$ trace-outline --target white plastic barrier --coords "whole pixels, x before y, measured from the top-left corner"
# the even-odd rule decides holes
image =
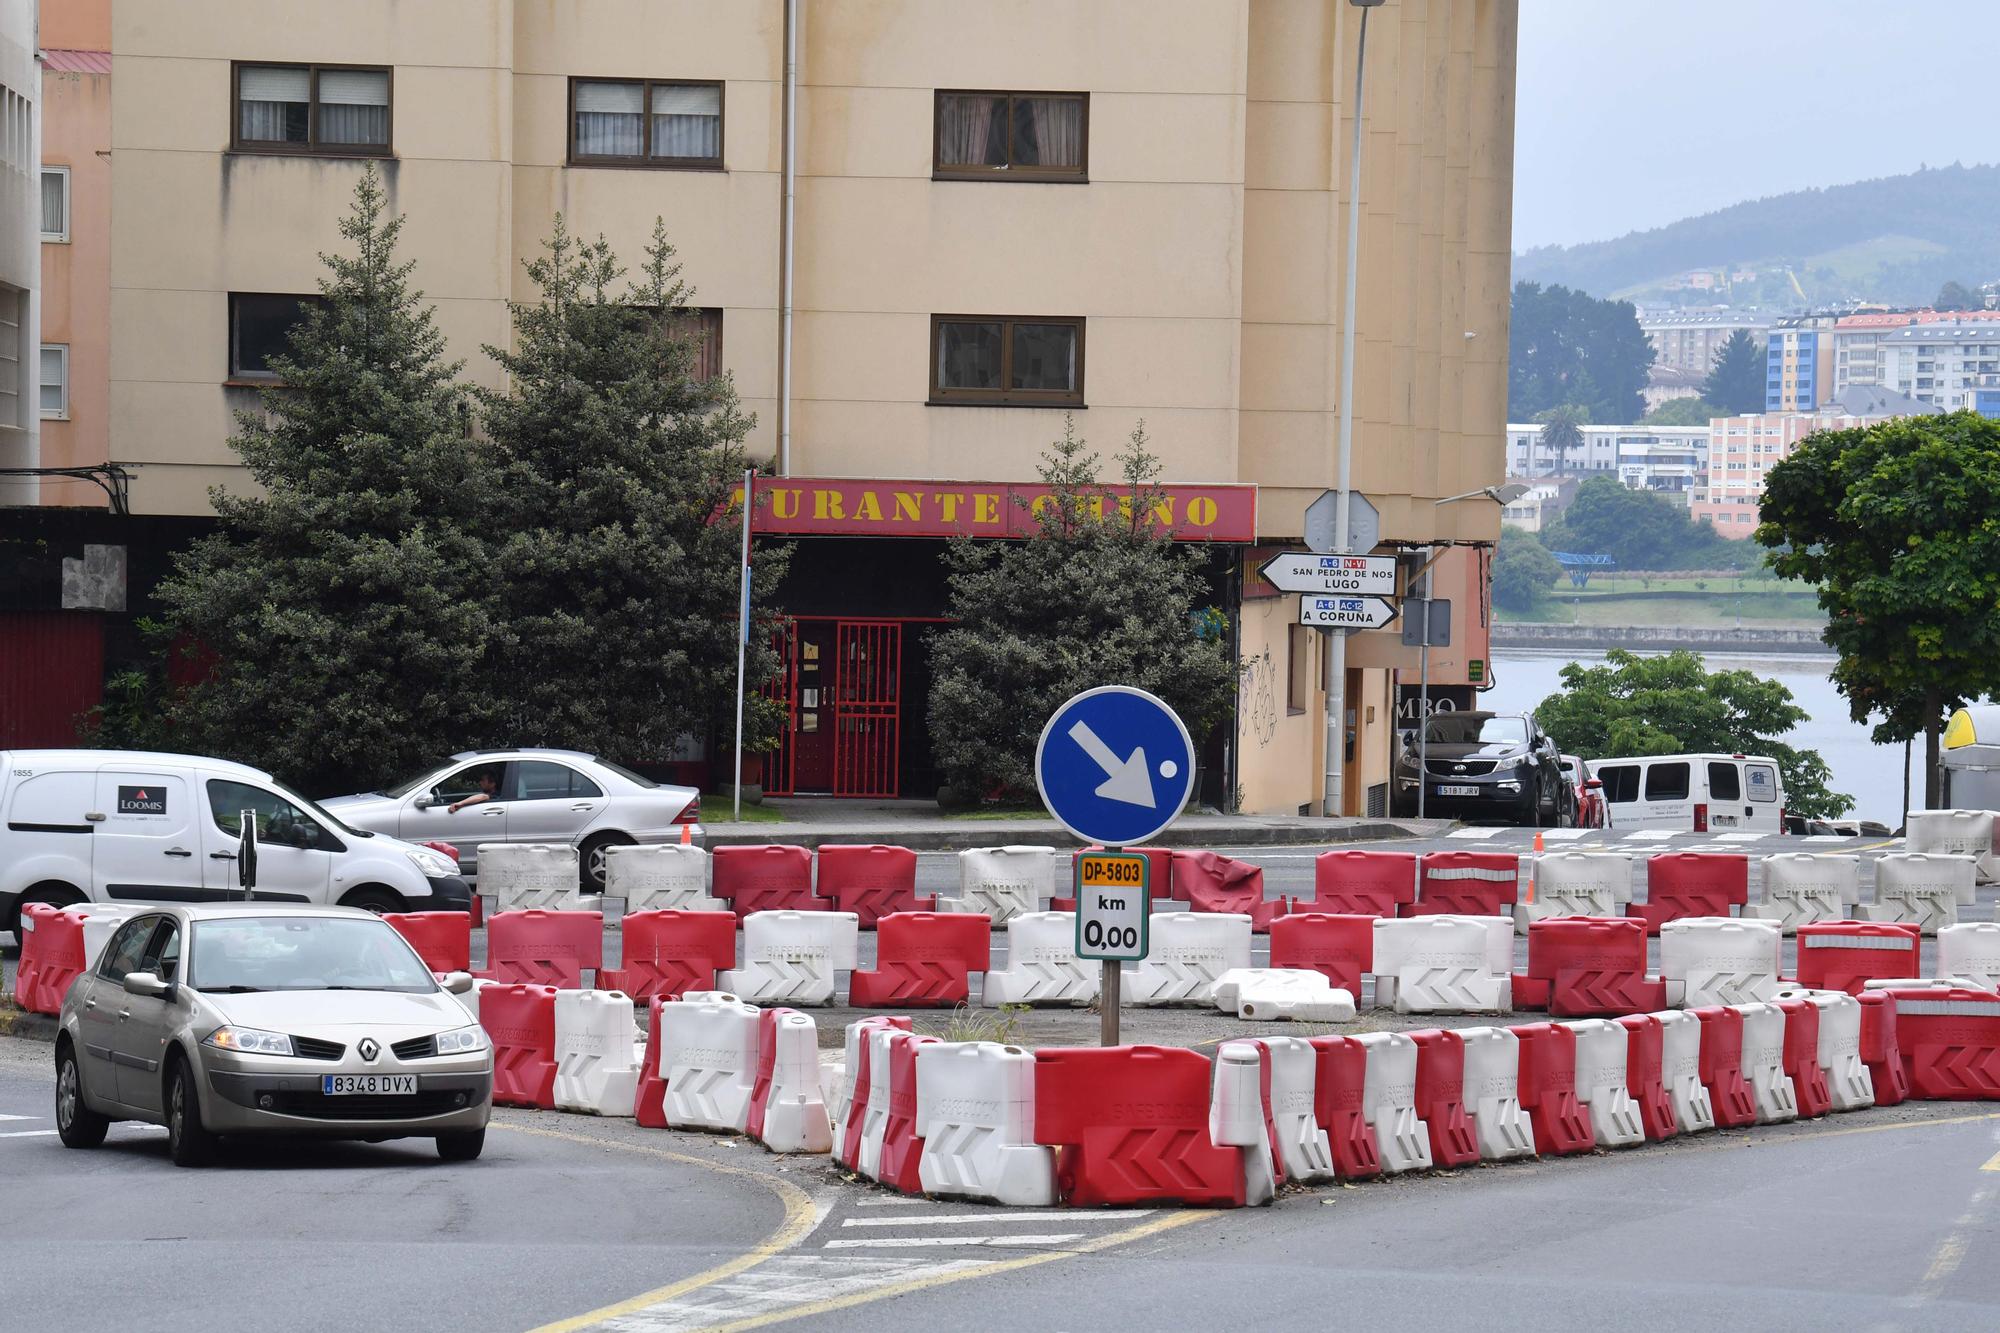
[[[1275,1195],[1278,1170],[1263,1115],[1261,1088],[1262,1063],[1260,1052],[1248,1041],[1233,1041],[1221,1046],[1213,1065],[1208,1137],[1217,1145],[1239,1147],[1245,1179],[1245,1203],[1252,1206],[1270,1203]]]
[[[750,913],[744,920],[740,967],[725,971],[718,977],[724,988],[746,1000],[780,1002],[795,1005],[826,1005],[834,999],[836,972],[858,966],[858,917],[856,913],[782,910]]]
[[[1607,1019],[1584,1019],[1568,1023],[1575,1036],[1576,1062],[1575,1089],[1579,1102],[1587,1109],[1598,1147],[1628,1146],[1644,1141],[1644,1130],[1639,1108],[1630,1095],[1628,1076],[1629,1033],[1622,1025]]]
[[[1096,1001],[1099,995],[1101,970],[1097,964],[1080,961],[1075,952],[1075,913],[1031,912],[1007,920],[1006,967],[987,971],[981,991],[981,1004],[990,1007],[1009,1004],[1084,1006]]]
[[[1058,855],[1052,846],[1012,845],[995,848],[973,849],[959,852],[960,876],[958,896],[939,898],[938,910],[988,914],[997,925],[1021,914],[1037,912],[1058,892]]]
[[[917,1049],[916,1135],[925,1141],[918,1175],[925,1194],[989,1200],[1006,1205],[1038,1207],[1056,1204],[1055,1149],[1033,1142],[1035,1056],[1022,1048],[987,1042],[925,1044]]]
[[[466,1010],[475,1024],[480,1021],[480,997],[484,989],[491,986],[508,984],[501,982],[475,978],[471,989],[454,997]]]
[[[1531,922],[1557,916],[1583,915],[1602,917],[1623,917],[1632,896],[1631,856],[1623,853],[1561,850],[1528,859],[1533,878],[1533,899],[1517,903],[1513,914],[1520,934],[1526,935]]]
[[[1207,1005],[1212,1002],[1213,983],[1226,971],[1250,966],[1252,925],[1250,915],[1217,913],[1159,913],[1149,917],[1149,956],[1123,977],[1122,990],[1126,1003],[1143,1006],[1179,1004]]]
[[[1806,999],[1819,1010],[1816,1059],[1824,1075],[1835,1112],[1862,1109],[1874,1105],[1872,1075],[1859,1055],[1861,1007],[1857,999],[1843,991],[1794,988],[1779,992],[1779,999]]]
[[[1909,853],[1884,855],[1875,862],[1876,877],[1874,902],[1858,909],[1861,919],[1877,922],[1915,923],[1924,934],[1935,934],[1942,927],[1958,923],[1958,907],[1975,901],[1975,858],[1959,853]]]
[[[832,1146],[831,1123],[821,1090],[816,1022],[807,1014],[783,1011],[775,1016],[771,1034],[772,1078],[763,1098],[763,1121],[760,1142],[777,1153],[828,1153]]]
[[[755,1006],[721,999],[699,1002],[684,1000],[660,1005],[660,1072],[666,1083],[664,1110],[667,1123],[676,1128],[701,1128],[746,1132],[758,1061],[759,1011]]]
[[[892,1103],[892,1060],[889,1047],[891,1038],[904,1034],[898,1029],[879,1027],[867,1031],[866,1038],[869,1048],[869,1078],[868,1099],[863,1118],[863,1130],[855,1167],[858,1173],[872,1180],[880,1180],[881,1161]]]
[[[477,845],[477,892],[495,899],[495,912],[530,909],[575,910],[581,906],[577,848],[568,844],[482,843]]]
[[[1938,989],[1968,989],[1972,990],[1993,989],[1972,978],[1966,977],[1940,976],[1917,978],[1888,978],[1868,979],[1863,982],[1863,990]]]
[[[1850,853],[1817,854],[1794,852],[1770,855],[1762,861],[1763,883],[1762,901],[1748,905],[1743,911],[1746,918],[1778,922],[1784,934],[1794,934],[1800,924],[1851,919],[1861,893],[1860,856]]]
[[[1686,1134],[1714,1129],[1716,1125],[1711,1097],[1700,1075],[1701,1021],[1693,1013],[1670,1010],[1653,1014],[1662,1024],[1662,1083],[1672,1105],[1680,1132]]]
[[[856,1099],[863,1052],[872,1031],[892,1029],[888,1017],[875,1015],[850,1022],[845,1029],[844,1057],[840,1067],[830,1108],[834,1139],[834,1155],[836,1162],[850,1170],[858,1170],[858,1158],[849,1160],[845,1148],[848,1131],[857,1116],[861,1117],[865,1127],[865,1113],[857,1108]]]
[[[1511,918],[1439,915],[1404,918],[1378,918],[1374,923],[1373,972],[1375,1004],[1402,1013],[1467,1013],[1505,1011],[1511,1009],[1511,961],[1514,928]]]
[[[62,909],[65,914],[82,918],[83,961],[86,968],[95,968],[100,960],[104,946],[125,920],[150,909],[137,905],[89,903],[71,905]]]
[[[1458,1030],[1464,1046],[1463,1106],[1474,1128],[1481,1157],[1486,1160],[1501,1160],[1534,1155],[1532,1121],[1518,1099],[1519,1043],[1517,1035],[1506,1027],[1484,1026]]]
[[[555,1108],[604,1116],[632,1117],[640,1071],[634,1008],[630,997],[619,991],[584,990],[558,990],[554,1012],[556,1072],[553,1091]]]
[[[1980,988],[1991,990],[2000,989],[2000,923],[1976,922],[1948,925],[1937,930],[1937,970],[1944,975],[1962,977],[1976,981]]]
[[[624,900],[626,913],[659,910],[709,911],[730,910],[727,902],[708,896],[709,870],[707,851],[698,846],[678,844],[612,846],[606,849],[604,897]]]
[[[1350,1022],[1356,1015],[1355,999],[1346,989],[1333,987],[1330,979],[1317,971],[1265,968],[1233,968],[1223,973],[1214,984],[1213,997],[1218,1009],[1242,1019],[1259,1021],[1300,1020],[1331,1022]]]
[[[1660,972],[1669,983],[1680,983],[1684,1007],[1754,1003],[1766,1000],[1777,990],[1782,938],[1778,923],[1720,917],[1692,917],[1663,923],[1660,934]]]
[[[1366,1050],[1362,1102],[1362,1116],[1376,1132],[1379,1159],[1385,1174],[1429,1168],[1433,1165],[1428,1126],[1415,1109],[1415,1090],[1418,1049],[1413,1039],[1402,1033],[1378,1032],[1363,1034],[1355,1038]]]
[[[1315,1091],[1318,1054],[1308,1039],[1297,1037],[1266,1037],[1252,1040],[1270,1070],[1270,1091],[1268,1112],[1287,1180],[1300,1183],[1334,1179],[1335,1167],[1327,1132],[1317,1123]]]
[[[1795,1119],[1797,1114],[1795,1086],[1783,1068],[1784,1012],[1768,1002],[1737,1005],[1743,1017],[1743,1076],[1755,1098],[1758,1123],[1768,1123]]]
[[[1979,882],[1991,882],[2000,877],[2000,859],[1995,856],[1994,831],[1995,811],[1946,809],[1942,810],[1913,810],[1906,813],[1906,852],[1911,853],[1937,853],[1963,855],[1973,858]],[[1969,906],[1973,900],[1967,896],[1961,902]]]

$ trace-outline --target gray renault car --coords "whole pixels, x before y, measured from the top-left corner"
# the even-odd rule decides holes
[[[1421,756],[1415,733],[1406,738],[1395,765],[1393,815],[1406,818],[1417,814],[1419,785],[1423,785],[1426,816],[1547,827],[1569,826],[1575,822],[1575,796],[1564,776],[1557,747],[1530,716],[1479,711],[1437,712],[1428,721]]]
[[[492,1105],[492,1044],[455,995],[472,985],[466,974],[451,974],[442,986],[392,925],[360,909],[246,903],[163,907],[131,918],[109,939],[96,965],[73,982],[62,1003],[55,1054],[58,1133],[69,1148],[96,1147],[114,1120],[164,1125],[176,1165],[205,1164],[222,1137],[275,1135],[368,1140],[431,1137],[446,1160],[465,1161],[479,1156]]]

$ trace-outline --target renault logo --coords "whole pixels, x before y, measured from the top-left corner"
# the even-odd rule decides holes
[[[357,1045],[357,1050],[362,1059],[367,1062],[373,1062],[378,1058],[380,1051],[379,1044],[372,1038],[365,1038]]]

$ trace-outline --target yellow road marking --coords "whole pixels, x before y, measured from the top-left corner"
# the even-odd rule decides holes
[[[1997,1153],[1978,1169],[1985,1172],[2000,1172],[2000,1153]]]

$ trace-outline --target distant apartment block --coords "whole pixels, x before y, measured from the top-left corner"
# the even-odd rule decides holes
[[[1763,489],[1771,468],[1794,452],[1800,441],[1817,431],[1865,426],[1895,417],[1937,411],[1918,401],[1878,389],[1855,388],[1818,411],[1751,414],[1714,419],[1708,428],[1705,473],[1688,492],[1690,517],[1711,523],[1719,534],[1733,539],[1749,537],[1757,524]]]
[[[1833,396],[1833,316],[1807,315],[1783,319],[1769,333],[1766,348],[1766,412],[1811,412]]]
[[[1614,475],[1630,489],[1684,494],[1694,486],[1705,468],[1710,436],[1709,428],[1638,425],[1589,425],[1582,427],[1584,443],[1560,460],[1542,440],[1539,423],[1508,424],[1506,459],[1509,476],[1521,479],[1567,476]]]
[[[1639,325],[1655,349],[1654,372],[1679,371],[1691,374],[1698,380],[1706,376],[1721,346],[1738,330],[1747,331],[1761,345],[1765,340],[1770,323],[1768,317],[1746,311],[1722,309],[1641,314]]]
[[[1920,311],[1864,313],[1840,317],[1833,330],[1833,394],[1837,396],[1851,387],[1885,385],[1883,345],[1898,341],[1897,335],[1908,328],[1947,327],[2000,331],[2000,311]],[[1940,363],[1951,363],[1953,356],[1940,356],[1941,344],[1930,342],[1931,357],[1913,357],[1909,387],[1895,386],[1902,392],[1917,394],[1915,379],[1928,378],[1935,382],[1924,389],[1938,405],[1936,380],[1941,376],[1955,379],[1961,372],[1940,370]],[[1963,339],[1959,345],[1976,347],[2000,341],[2000,337]],[[1931,373],[1925,377],[1916,374],[1915,362],[1927,359],[1931,362]],[[1920,345],[1911,340],[1902,340],[1901,346]],[[1971,358],[1975,363],[1985,357],[1977,352]],[[1974,406],[1970,400],[1959,405]],[[1975,391],[1978,385],[1964,386]]]

